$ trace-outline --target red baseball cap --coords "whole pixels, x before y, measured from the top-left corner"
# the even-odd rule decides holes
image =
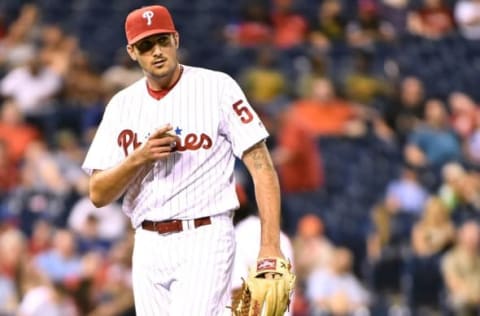
[[[172,18],[167,8],[159,5],[155,5],[151,6],[148,6],[137,9],[129,13],[126,19],[125,26],[125,30],[128,44],[132,44],[146,37],[160,33],[172,33],[176,32]]]

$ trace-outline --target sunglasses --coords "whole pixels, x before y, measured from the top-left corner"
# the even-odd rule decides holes
[[[164,34],[166,35],[161,35],[153,37],[149,37],[135,44],[134,45],[140,53],[145,53],[149,51],[157,44],[158,44],[162,47],[166,47],[170,46],[171,42],[171,38],[170,34]]]

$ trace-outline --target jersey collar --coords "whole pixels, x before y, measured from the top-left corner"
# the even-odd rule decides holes
[[[157,100],[159,100],[161,99],[171,91],[176,85],[179,81],[182,76],[184,67],[182,66],[184,65],[180,65],[180,73],[176,81],[168,88],[160,90],[153,90],[149,85],[147,80],[146,82],[147,90],[150,96]]]

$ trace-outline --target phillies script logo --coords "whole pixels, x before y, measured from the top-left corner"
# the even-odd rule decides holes
[[[210,149],[213,143],[211,139],[207,134],[203,133],[199,135],[193,133],[189,133],[184,137],[183,144],[180,138],[176,141],[176,145],[172,151],[200,150],[201,148],[206,149]],[[137,133],[129,129],[125,129],[120,132],[117,138],[117,142],[119,146],[123,148],[125,156],[127,156],[130,148],[137,149],[143,142],[139,142]]]

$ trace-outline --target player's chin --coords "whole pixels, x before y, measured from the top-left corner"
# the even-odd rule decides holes
[[[168,76],[172,74],[173,72],[170,68],[165,65],[161,65],[163,66],[156,66],[151,69],[150,73],[155,77],[160,78]]]

